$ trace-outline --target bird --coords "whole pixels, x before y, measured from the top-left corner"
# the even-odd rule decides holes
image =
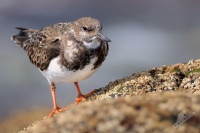
[[[83,100],[86,99],[95,92],[95,89],[87,94],[82,94],[78,83],[90,77],[97,71],[104,61],[107,56],[109,49],[108,42],[111,42],[111,40],[102,34],[102,25],[99,20],[91,17],[83,17],[71,22],[57,23],[43,28],[39,30],[17,27],[15,29],[19,30],[18,34],[12,36],[11,39],[13,41],[24,50],[27,54],[31,63],[38,68],[41,73],[45,76],[49,84],[53,102],[53,109],[48,116],[49,117],[68,109],[65,107],[61,108],[57,105],[56,96],[56,88],[55,84],[64,83],[74,83],[78,94],[77,98],[75,100],[75,104],[77,104]]]

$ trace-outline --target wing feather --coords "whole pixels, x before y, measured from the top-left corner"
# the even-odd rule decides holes
[[[60,23],[52,25],[40,30],[36,30],[23,28],[16,28],[20,30],[20,32],[16,35],[12,36],[12,40],[22,47],[26,52],[31,62],[41,70],[46,70],[48,67],[51,60],[56,57],[59,56],[60,52],[61,38],[62,34],[62,30],[65,25],[64,23]]]

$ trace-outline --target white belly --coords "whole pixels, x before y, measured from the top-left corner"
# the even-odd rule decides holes
[[[94,66],[93,65],[97,59],[97,58],[92,59],[90,63],[81,70],[78,70],[74,72],[72,71],[67,70],[66,68],[58,63],[59,59],[59,57],[58,57],[56,58],[55,58],[51,61],[47,70],[41,71],[41,73],[46,77],[49,82],[59,83],[72,82],[77,82],[88,78],[97,71],[98,68],[94,70],[93,69]]]

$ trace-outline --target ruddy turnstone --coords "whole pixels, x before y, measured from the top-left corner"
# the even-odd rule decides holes
[[[29,29],[23,28],[16,28],[21,31],[17,35],[13,35],[11,39],[25,50],[32,64],[36,66],[40,71],[47,79],[50,85],[50,89],[52,96],[54,108],[53,109],[49,116],[53,116],[56,112],[57,113],[67,109],[65,108],[59,108],[57,105],[55,92],[56,88],[55,83],[59,83],[72,82],[75,84],[78,94],[77,98],[75,100],[76,104],[88,97],[96,91],[94,90],[89,93],[85,95],[82,94],[78,84],[78,82],[86,79],[93,75],[99,68],[106,57],[109,49],[108,45],[109,39],[101,33],[102,27],[101,23],[96,19],[89,17],[83,17],[73,22],[59,23],[46,27],[40,30]]]

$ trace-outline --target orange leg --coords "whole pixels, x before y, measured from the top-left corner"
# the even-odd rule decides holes
[[[56,98],[56,94],[55,93],[56,87],[54,83],[51,83],[50,86],[50,90],[52,95],[53,103],[54,107],[50,114],[47,116],[49,117],[53,116],[55,114],[63,111],[67,109],[68,108],[61,108],[57,106]]]
[[[77,104],[83,100],[84,100],[94,93],[96,91],[94,90],[89,93],[85,95],[83,95],[79,87],[78,82],[74,82],[74,84],[76,87],[78,94],[77,98],[75,100],[75,104]]]

